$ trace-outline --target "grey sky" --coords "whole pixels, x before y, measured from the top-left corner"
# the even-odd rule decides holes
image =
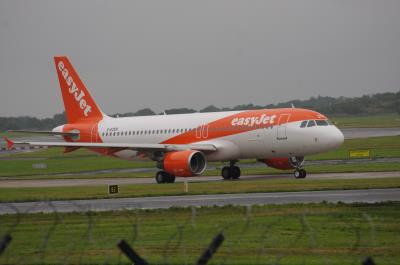
[[[174,107],[190,107],[199,109],[208,105],[227,106],[250,103],[263,105],[298,98],[303,99],[318,95],[331,96],[355,96],[380,92],[397,91],[400,87],[400,1],[367,0],[308,1],[304,0],[282,1],[221,0],[99,1],[38,1],[0,0],[0,116],[14,116],[26,114],[41,117],[48,117],[63,110],[53,59],[53,55],[67,55],[97,102],[106,113],[135,111],[146,106],[158,111]]]

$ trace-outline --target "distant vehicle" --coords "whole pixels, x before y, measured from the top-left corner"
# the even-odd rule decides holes
[[[71,152],[80,148],[87,148],[95,152],[105,155],[127,159],[137,159],[148,158],[155,161],[160,170],[156,175],[156,182],[161,183],[171,183],[175,181],[175,176],[186,177],[201,175],[206,169],[208,161],[218,161],[229,162],[229,166],[222,167],[221,176],[225,179],[237,179],[241,176],[240,168],[235,164],[241,159],[255,158],[271,167],[279,169],[294,169],[294,178],[306,178],[306,172],[303,168],[304,156],[332,150],[340,146],[344,139],[343,134],[324,115],[311,110],[295,108],[290,108],[186,114],[113,118],[106,115],[101,111],[66,56],[54,57],[68,123],[42,133],[62,136],[65,142],[14,142],[6,138],[9,149],[15,144],[37,146],[64,147],[66,152]]]

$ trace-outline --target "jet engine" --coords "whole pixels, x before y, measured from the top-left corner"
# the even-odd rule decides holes
[[[202,152],[193,150],[185,150],[183,151],[179,151],[169,152],[164,155],[164,158],[159,165],[160,168],[165,170],[169,174],[182,177],[189,177],[198,175],[202,174],[205,170],[207,166],[207,164],[205,156]]]
[[[301,168],[304,163],[304,157],[297,156],[293,156],[291,157],[266,159],[260,160],[262,162],[266,164],[270,167],[283,170],[292,169],[296,169]]]

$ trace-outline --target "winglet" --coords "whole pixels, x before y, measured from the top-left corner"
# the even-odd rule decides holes
[[[4,137],[4,138],[7,143],[7,149],[10,150],[13,148],[14,142],[9,139],[6,137]]]

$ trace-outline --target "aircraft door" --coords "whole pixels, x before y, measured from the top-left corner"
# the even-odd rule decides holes
[[[287,132],[286,134],[287,124],[288,122],[291,114],[281,114],[278,121],[277,132],[277,140],[287,140]]]

